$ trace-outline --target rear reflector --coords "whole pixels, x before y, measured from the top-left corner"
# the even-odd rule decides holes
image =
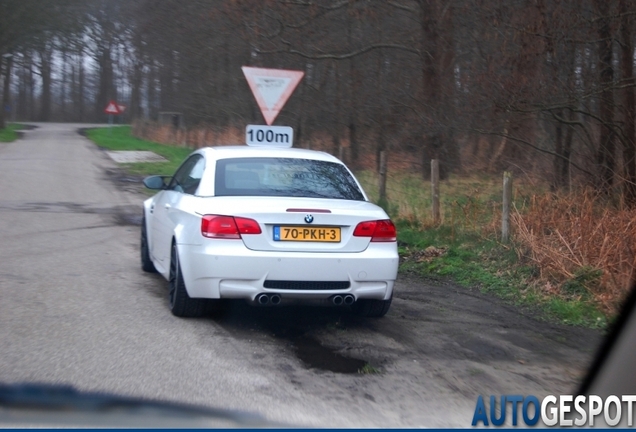
[[[395,242],[397,235],[396,229],[391,220],[380,220],[376,221],[366,221],[358,224],[355,229],[353,235],[359,237],[371,237],[371,242]]]
[[[261,234],[261,229],[257,222],[252,219],[228,216],[216,215],[203,215],[201,222],[201,232],[204,237],[223,239],[240,239],[242,234]]]

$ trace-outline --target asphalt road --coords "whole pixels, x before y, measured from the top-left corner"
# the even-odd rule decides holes
[[[397,283],[393,309],[382,320],[363,320],[339,311],[308,308],[255,309],[233,302],[225,315],[190,320],[174,318],[167,309],[167,283],[161,277],[141,272],[137,250],[142,196],[117,178],[117,165],[76,130],[87,125],[41,124],[18,141],[0,147],[0,383],[32,382],[73,385],[79,389],[256,412],[271,420],[295,425],[336,427],[470,426],[477,396],[509,393],[542,395],[571,392],[582,377],[600,337],[597,332],[546,324],[484,295],[458,287],[405,277]]]

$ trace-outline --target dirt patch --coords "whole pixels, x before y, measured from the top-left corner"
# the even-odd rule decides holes
[[[124,206],[102,207],[69,202],[4,202],[0,201],[0,211],[40,212],[43,213],[74,213],[103,215],[105,224],[87,228],[97,228],[115,225],[125,226],[129,225],[140,226],[142,218],[141,206]],[[88,227],[83,227],[80,229],[85,229]]]
[[[600,331],[566,326],[537,320],[531,313],[506,304],[496,298],[446,282],[434,281],[419,277],[401,277],[396,285],[392,308],[383,319],[368,319],[355,316],[346,308],[291,306],[264,308],[249,307],[245,302],[227,302],[222,315],[216,315],[211,318],[234,337],[264,347],[273,346],[269,354],[255,354],[260,367],[268,368],[284,375],[290,384],[329,396],[337,394],[382,403],[389,403],[398,415],[411,417],[417,425],[419,405],[433,406],[437,404],[460,407],[466,419],[460,423],[467,427],[478,395],[505,394],[531,394],[541,397],[550,394],[571,393],[579,385],[602,337]],[[341,361],[350,362],[346,369],[338,370]]]
[[[143,182],[143,176],[129,174],[124,168],[116,167],[118,168],[109,168],[104,170],[104,175],[106,179],[114,184],[117,189],[137,194],[140,196],[140,203],[145,199],[142,190],[144,189]]]

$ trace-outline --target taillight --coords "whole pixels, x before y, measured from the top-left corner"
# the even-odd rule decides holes
[[[234,217],[238,230],[240,234],[261,234],[261,230],[259,224],[255,220],[246,218]]]
[[[362,222],[357,225],[354,231],[353,235],[360,237],[372,237],[377,223],[376,221],[365,221],[367,222]]]
[[[391,220],[379,220],[377,221],[367,221],[359,223],[356,227],[353,234],[354,236],[363,237],[371,237],[371,242],[395,242],[397,235],[396,229]]]
[[[260,234],[261,230],[257,222],[252,219],[218,215],[204,215],[201,221],[201,232],[204,237],[223,239],[240,239],[242,234]]]

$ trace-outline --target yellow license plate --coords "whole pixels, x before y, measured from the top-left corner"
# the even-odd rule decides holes
[[[341,242],[341,231],[340,227],[317,227],[295,226],[274,226],[274,241],[292,241],[315,242]]]

